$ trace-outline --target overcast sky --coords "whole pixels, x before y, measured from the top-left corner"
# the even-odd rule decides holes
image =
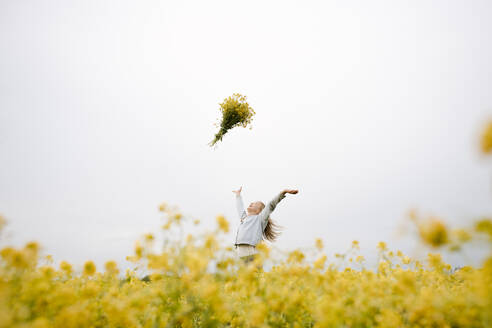
[[[323,238],[328,256],[343,251],[357,238],[365,252],[375,253],[377,241],[386,240],[391,248],[411,253],[416,250],[412,240],[394,236],[410,207],[445,218],[449,223],[466,225],[481,215],[492,213],[492,162],[479,156],[478,145],[480,131],[492,112],[492,3],[488,1],[160,1],[48,1],[0,0],[0,212],[9,222],[10,237],[2,242],[18,245],[36,239],[56,261],[67,260],[78,265],[91,258],[99,265],[111,258],[123,265],[140,234],[158,232],[163,221],[156,207],[163,201],[179,206],[187,214],[202,219],[203,229],[215,227],[215,216],[222,213],[232,222],[228,241],[232,245],[238,224],[232,191],[242,185],[244,201],[269,200],[284,188],[299,188],[298,195],[287,195],[271,217],[286,228],[275,246],[283,250],[312,246],[316,237]],[[243,93],[256,112],[252,130],[237,128],[226,135],[215,151],[206,145],[217,131],[213,124],[219,116],[218,103],[235,92]],[[461,257],[450,258],[456,266],[463,263]]]

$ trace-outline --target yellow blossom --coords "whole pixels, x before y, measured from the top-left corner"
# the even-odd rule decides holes
[[[265,258],[268,258],[270,255],[270,249],[266,243],[264,242],[260,242],[260,243],[256,245],[256,249],[261,253],[263,254]]]
[[[320,270],[324,268],[325,264],[327,258],[326,255],[322,255],[313,263],[313,267]]]
[[[61,261],[60,264],[60,268],[64,273],[69,275],[71,274],[73,270],[71,264],[65,261]]]
[[[5,226],[6,226],[7,222],[5,218],[1,215],[0,216],[0,231],[2,231]]]
[[[90,261],[86,261],[84,265],[83,272],[84,275],[90,276],[94,275],[96,271],[96,267],[94,263],[95,262]]]
[[[297,263],[298,263],[302,262],[305,257],[305,255],[299,250],[295,250],[289,253],[288,262]]]
[[[483,153],[491,153],[492,151],[492,121],[490,121],[486,126],[484,130],[483,131],[481,139],[481,148]]]
[[[151,242],[154,241],[155,238],[153,234],[149,233],[144,236],[144,237],[147,242]]]
[[[135,254],[138,260],[139,259],[143,256],[143,254],[144,249],[141,245],[140,242],[137,241],[135,245]]]
[[[229,230],[229,224],[227,220],[226,220],[224,216],[220,215],[216,218],[219,227],[220,229],[221,230],[227,233]]]
[[[218,141],[222,140],[223,136],[231,129],[237,126],[241,126],[245,128],[250,124],[255,112],[246,101],[246,97],[238,93],[234,93],[233,95],[225,99],[220,105],[220,109],[222,116],[220,124],[216,125],[221,127],[216,134],[214,138],[209,145],[214,146]]]
[[[435,218],[431,218],[424,222],[419,223],[418,226],[421,239],[427,244],[434,247],[438,247],[448,242],[448,234],[446,226],[439,220]]]
[[[164,202],[160,204],[159,207],[159,211],[163,212],[166,211],[167,208],[167,204]]]
[[[117,267],[117,263],[114,261],[107,261],[105,264],[105,269],[107,273],[112,274],[118,274],[119,271]]]
[[[387,246],[386,243],[381,241],[381,242],[378,243],[377,248],[381,251],[385,251],[387,250]]]

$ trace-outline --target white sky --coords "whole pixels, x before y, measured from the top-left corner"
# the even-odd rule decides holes
[[[271,217],[287,228],[275,246],[285,250],[313,245],[315,237],[323,237],[328,255],[343,251],[357,238],[365,251],[374,254],[377,241],[386,240],[391,248],[413,253],[413,239],[397,239],[394,234],[409,208],[416,207],[423,213],[439,215],[456,224],[467,224],[480,215],[492,213],[491,162],[478,155],[478,136],[485,120],[492,114],[492,3],[488,1],[73,1],[4,1],[0,2],[0,212],[8,219],[11,236],[3,242],[18,245],[37,239],[56,260],[68,260],[78,265],[91,258],[100,266],[107,259],[117,259],[123,267],[125,256],[132,253],[135,239],[148,231],[158,233],[162,222],[156,206],[163,201],[178,205],[184,212],[201,219],[205,228],[214,228],[216,215],[222,213],[231,221],[230,244],[234,240],[237,224],[232,190],[242,185],[245,201],[268,200],[283,188],[298,188],[301,192],[282,201]],[[206,145],[214,136],[219,102],[234,92],[245,94],[256,113],[252,131],[240,128],[228,133],[215,151]],[[456,266],[464,261],[459,257],[450,259]]]

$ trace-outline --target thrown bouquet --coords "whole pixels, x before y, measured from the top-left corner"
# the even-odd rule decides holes
[[[220,128],[218,132],[215,136],[214,140],[209,143],[210,146],[214,146],[218,141],[222,140],[223,136],[231,129],[237,126],[242,126],[245,128],[251,123],[253,115],[256,113],[249,105],[246,101],[246,97],[238,93],[234,93],[233,95],[225,99],[220,105],[220,110],[222,113],[222,119],[220,124],[214,124]]]

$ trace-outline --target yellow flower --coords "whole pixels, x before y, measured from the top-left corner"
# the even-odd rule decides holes
[[[143,256],[143,254],[144,249],[141,245],[140,242],[137,241],[135,245],[135,254],[138,260],[139,259]]]
[[[429,253],[428,256],[428,262],[431,268],[435,269],[436,270],[441,270],[444,266],[444,262],[443,264],[441,254],[433,254]]]
[[[455,235],[459,242],[467,242],[471,240],[472,238],[471,234],[467,231],[464,229],[457,229],[453,231],[454,236]]]
[[[475,223],[475,229],[476,231],[481,233],[485,233],[489,235],[491,242],[492,240],[492,219],[486,218],[480,220]]]
[[[72,274],[73,269],[72,268],[71,264],[65,261],[61,261],[60,266],[59,266],[62,271],[66,274],[68,275]]]
[[[13,250],[9,259],[11,261],[9,261],[12,266],[16,268],[24,269],[29,267],[30,263],[29,259],[29,255],[25,252],[16,250]]]
[[[223,215],[220,215],[216,218],[219,228],[226,233],[229,231],[229,224],[228,222]]]
[[[147,258],[148,258],[148,268],[151,269],[165,269],[169,268],[169,255],[166,253],[155,255],[157,254],[149,254]]]
[[[107,261],[105,264],[105,268],[106,272],[112,275],[114,274],[118,274],[119,272],[117,265],[115,261]]]
[[[315,247],[319,250],[321,251],[323,248],[323,243],[322,239],[318,238],[315,241]]]
[[[40,268],[40,270],[45,279],[50,279],[54,276],[55,272],[54,268],[50,266],[44,266]]]
[[[155,239],[153,234],[149,233],[144,236],[144,237],[147,242],[151,242],[155,240],[153,239]]]
[[[39,249],[40,248],[38,243],[36,242],[29,242],[25,245],[25,249],[30,251],[34,253],[38,253]]]
[[[91,298],[95,296],[96,296],[100,289],[98,283],[94,281],[89,281],[82,287],[81,292],[81,296],[87,298]]]
[[[53,264],[53,259],[52,255],[49,254],[44,257],[47,263],[51,264],[52,262]]]
[[[439,220],[435,218],[431,218],[425,222],[422,222],[418,224],[419,231],[421,239],[427,244],[433,247],[438,247],[448,242],[448,234],[446,226]]]
[[[403,256],[402,261],[402,263],[407,265],[411,263],[411,259],[409,257],[405,256]]]
[[[204,244],[205,248],[210,249],[215,249],[218,245],[216,240],[214,236],[210,235],[209,234],[206,238],[205,242]]]
[[[215,126],[220,126],[219,131],[209,145],[214,146],[218,141],[222,140],[223,136],[231,129],[237,126],[241,126],[245,128],[250,124],[255,112],[249,105],[246,101],[246,96],[243,96],[235,92],[231,97],[224,99],[223,103],[219,103],[222,116],[221,123]]]
[[[492,121],[486,125],[486,126],[482,134],[481,143],[481,148],[483,153],[491,153],[492,151]]]
[[[7,222],[4,217],[0,215],[0,231],[2,231],[5,226],[7,223]]]
[[[408,215],[409,219],[413,221],[416,221],[418,217],[417,212],[417,210],[415,209],[411,209],[410,211],[409,209]]]
[[[86,261],[84,265],[83,272],[83,274],[87,276],[91,276],[95,274],[96,270],[96,267],[93,261]]]
[[[288,258],[288,262],[291,263],[298,263],[302,262],[305,257],[305,255],[299,250],[295,250],[291,252],[290,251]]]
[[[261,253],[262,253],[265,258],[268,258],[270,255],[270,248],[266,244],[265,242],[261,242],[256,245],[256,249]]]
[[[159,211],[163,212],[166,211],[167,207],[167,203],[164,202],[160,204],[159,207]]]
[[[322,255],[313,263],[314,268],[321,270],[324,268],[327,257],[326,255]]]

